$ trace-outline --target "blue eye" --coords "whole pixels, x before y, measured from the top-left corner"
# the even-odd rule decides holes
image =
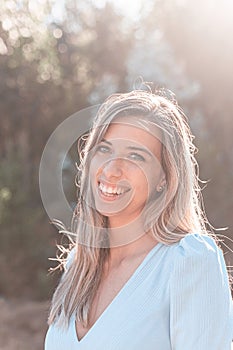
[[[99,145],[98,147],[97,145],[96,151],[100,152],[101,153],[109,153],[111,151],[110,148],[110,147],[103,145]]]
[[[131,153],[129,156],[130,159],[138,161],[145,161],[145,158],[141,155],[137,153]]]

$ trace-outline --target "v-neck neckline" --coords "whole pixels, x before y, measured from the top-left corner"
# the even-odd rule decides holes
[[[91,327],[80,340],[79,340],[76,327],[76,317],[75,312],[72,316],[72,320],[71,321],[75,339],[78,344],[80,345],[88,339],[91,335],[95,329],[100,323],[109,311],[118,300],[126,293],[127,289],[127,288],[133,281],[154,253],[162,244],[163,243],[158,242],[147,254],[142,261],[134,271],[126,282],[112,300],[107,306]]]

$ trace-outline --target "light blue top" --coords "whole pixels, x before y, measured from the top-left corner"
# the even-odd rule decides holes
[[[67,330],[62,330],[55,325],[50,326],[46,336],[45,345],[45,350],[160,350],[230,350],[233,336],[233,310],[226,268],[221,250],[217,246],[211,237],[194,234],[189,234],[178,243],[169,246],[159,243],[151,250],[118,294],[84,337],[79,342],[76,332],[74,315],[71,319]]]

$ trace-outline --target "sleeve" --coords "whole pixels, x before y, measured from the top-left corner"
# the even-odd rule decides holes
[[[233,336],[233,308],[227,272],[222,252],[211,237],[202,235],[190,234],[181,240],[175,252],[173,269],[170,280],[170,326],[171,350],[230,350]]]
[[[70,268],[74,260],[75,260],[76,249],[75,247],[73,248],[69,251],[66,259],[63,266],[64,266],[64,269],[61,275],[61,280],[62,282],[66,274]]]
[[[77,248],[73,247],[68,254],[67,259],[65,265],[65,270],[68,270],[73,262],[75,258],[76,250],[76,249]]]

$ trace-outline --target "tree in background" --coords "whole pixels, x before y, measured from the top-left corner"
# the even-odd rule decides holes
[[[196,135],[196,143],[200,151],[198,158],[200,164],[201,178],[209,181],[207,186],[203,193],[205,198],[207,213],[213,225],[217,227],[229,226],[226,236],[233,238],[233,223],[232,219],[233,201],[232,191],[233,161],[232,155],[233,143],[232,138],[233,124],[232,120],[233,100],[231,94],[233,87],[233,68],[232,64],[233,58],[233,44],[232,40],[233,26],[232,17],[233,5],[231,1],[226,0],[220,1],[210,1],[168,0],[164,1],[158,0],[151,3],[151,10],[147,17],[147,20],[143,22],[148,32],[153,31],[155,22],[157,22],[165,37],[171,45],[177,61],[181,62],[186,76],[197,83],[198,90],[195,98],[188,103],[188,109],[190,116],[190,121]]]
[[[198,2],[171,0],[148,1],[146,8],[144,3],[137,20],[133,21],[115,10],[111,1],[98,6],[95,1],[71,0],[60,2],[51,0],[37,1],[26,1],[6,0],[0,14],[0,108],[1,112],[0,143],[0,226],[0,266],[3,272],[0,283],[0,294],[46,298],[53,282],[47,277],[48,257],[54,256],[56,235],[43,209],[39,194],[38,177],[39,163],[43,149],[49,136],[58,125],[71,114],[88,106],[100,102],[111,93],[131,90],[141,74],[145,80],[153,81],[157,87],[167,87],[175,93],[188,115],[200,150],[201,178],[212,179],[204,193],[207,213],[215,226],[232,225],[232,198],[229,194],[233,169],[232,161],[231,114],[231,81],[230,77],[232,52],[231,36],[226,34],[232,30],[232,24],[226,8],[227,0],[218,5],[209,0],[204,3]],[[72,176],[68,177],[72,193],[74,189]],[[68,162],[67,172],[72,174],[72,164]],[[220,21],[224,16],[224,25],[220,26]],[[222,202],[221,208],[215,204]],[[74,156],[77,162],[77,152]]]
[[[0,264],[4,272],[0,283],[0,293],[10,295],[31,295],[35,297],[47,297],[48,289],[52,289],[47,284],[47,258],[54,255],[55,244],[54,231],[49,227],[49,220],[43,209],[39,194],[38,179],[39,163],[44,146],[50,134],[59,123],[74,112],[88,106],[97,96],[98,86],[109,76],[114,84],[114,89],[124,89],[125,63],[131,42],[129,33],[121,33],[122,17],[117,16],[110,5],[97,9],[91,2],[79,1],[78,8],[75,1],[67,1],[62,20],[56,20],[53,15],[55,3],[51,1],[40,2],[28,1],[5,1],[5,5],[0,15],[0,92],[1,128],[0,147],[1,161],[0,170],[1,242],[0,246],[1,254]],[[117,58],[113,49],[116,44],[122,55]],[[116,42],[113,46],[113,38]]]

